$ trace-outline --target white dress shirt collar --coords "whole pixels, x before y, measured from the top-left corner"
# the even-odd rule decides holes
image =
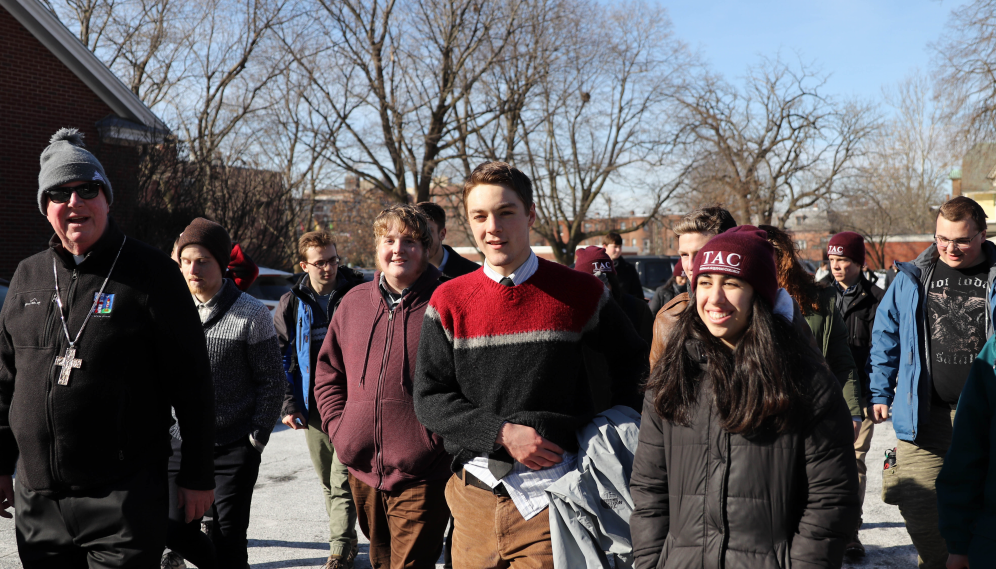
[[[538,268],[538,260],[534,252],[530,251],[530,254],[526,261],[508,276],[513,282],[517,286],[522,284],[532,276]],[[486,261],[483,266],[485,275],[496,282],[500,282],[503,277]]]

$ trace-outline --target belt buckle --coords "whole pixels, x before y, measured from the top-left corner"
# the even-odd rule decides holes
[[[495,496],[503,498],[510,498],[510,496],[507,489],[503,483],[499,481],[499,484],[492,489],[492,492]]]

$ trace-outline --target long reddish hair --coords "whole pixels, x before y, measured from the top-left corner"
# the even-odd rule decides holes
[[[794,240],[791,235],[780,229],[770,225],[760,225],[759,228],[766,231],[768,241],[774,246],[778,285],[786,290],[789,294],[798,304],[804,316],[820,311],[819,292],[819,287],[812,276],[802,266],[797,257],[797,249]]]

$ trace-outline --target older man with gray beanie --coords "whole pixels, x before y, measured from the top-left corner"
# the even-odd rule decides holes
[[[101,163],[85,148],[81,132],[61,128],[41,154],[38,195],[39,209],[55,230],[48,248],[20,262],[0,315],[0,516],[12,517],[8,510],[13,505],[18,549],[23,567],[158,567],[166,538],[167,470],[172,406],[180,426],[197,436],[184,437],[178,499],[189,520],[201,516],[213,500],[214,404],[208,355],[198,315],[179,270],[163,252],[124,235],[108,215],[114,193]],[[16,488],[11,477],[17,468]]]

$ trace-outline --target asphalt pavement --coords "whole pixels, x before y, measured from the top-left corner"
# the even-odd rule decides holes
[[[262,465],[254,496],[252,519],[249,531],[249,560],[253,569],[320,567],[328,555],[327,520],[320,488],[310,461],[303,433],[281,427],[274,433],[263,455]],[[881,502],[881,474],[885,451],[895,446],[895,436],[890,422],[877,426],[868,458],[869,475],[861,536],[868,552],[864,559],[856,563],[846,562],[843,567],[869,569],[916,568],[916,556],[898,509]],[[0,569],[21,568],[17,554],[12,520],[0,519]],[[369,569],[366,541],[359,531],[361,544],[356,569]]]

